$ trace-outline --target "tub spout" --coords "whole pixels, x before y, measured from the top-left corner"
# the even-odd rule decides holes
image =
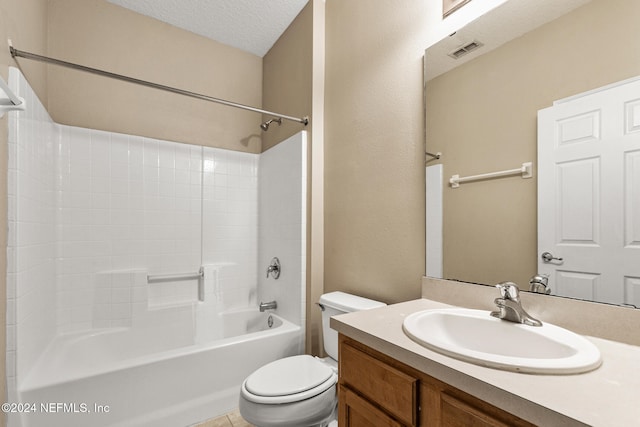
[[[270,302],[262,302],[259,304],[259,308],[260,312],[263,312],[267,310],[273,310],[277,309],[277,303],[276,301],[272,301]]]

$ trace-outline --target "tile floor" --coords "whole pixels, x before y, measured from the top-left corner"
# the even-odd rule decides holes
[[[214,419],[209,420],[205,422],[196,425],[193,427],[254,427],[253,425],[245,421],[241,416],[238,410]]]

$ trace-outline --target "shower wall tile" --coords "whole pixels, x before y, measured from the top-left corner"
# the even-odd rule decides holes
[[[124,270],[120,271],[110,271],[97,273],[94,278],[92,310],[90,314],[93,328],[132,327],[135,318],[142,316],[146,313],[148,306],[148,288],[146,280],[147,274],[146,270]]]
[[[182,144],[134,136],[64,126],[60,126],[60,137],[57,180],[58,223],[57,227],[58,275],[58,330],[62,332],[76,331],[105,325],[105,306],[95,311],[94,293],[79,291],[84,288],[95,289],[98,274],[110,274],[129,269],[142,269],[153,275],[196,272],[202,263],[216,263],[226,266],[218,273],[225,304],[245,307],[256,299],[257,213],[257,155]],[[196,302],[197,298],[197,280],[157,283],[149,286],[146,294],[148,309]],[[100,322],[95,322],[96,313],[101,314]]]
[[[202,151],[200,147],[140,137],[65,126],[61,126],[58,166],[58,284],[58,329],[64,332],[131,323],[131,311],[112,301],[108,307],[94,299],[101,283],[107,276],[116,282],[125,277],[120,272],[130,269],[141,269],[153,274],[171,274],[198,270],[201,264],[201,184],[200,180]],[[151,285],[146,294],[149,308],[193,302],[197,296],[197,283],[164,283]],[[106,315],[120,313],[119,322]],[[83,282],[71,287],[64,284]]]
[[[261,154],[260,160],[259,179],[259,242],[258,265],[259,270],[258,281],[259,296],[262,301],[276,300],[278,304],[278,313],[287,319],[304,327],[306,300],[306,206],[307,147],[306,132],[302,131]],[[282,269],[280,279],[266,278],[265,272],[273,257],[279,257]],[[302,351],[302,340],[298,350]]]
[[[257,232],[258,216],[257,203],[258,155],[204,147],[203,152],[202,189],[203,217],[202,240],[202,248],[203,264],[218,264],[217,277],[221,297],[226,308],[255,306],[257,302],[256,260],[257,254]]]
[[[9,84],[18,95],[24,98],[29,107],[26,111],[9,113],[8,209],[7,288],[7,370],[9,398],[15,397],[16,378],[24,376],[55,334],[55,281],[55,199],[54,186],[56,131],[55,126],[24,78],[15,68],[10,68]]]

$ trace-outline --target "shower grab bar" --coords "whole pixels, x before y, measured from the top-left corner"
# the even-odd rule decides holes
[[[458,174],[454,175],[450,178],[449,182],[452,188],[458,188],[460,183],[473,181],[506,176],[517,175],[521,174],[523,179],[530,178],[532,177],[532,162],[527,162],[522,164],[520,168],[489,173],[482,174],[464,177],[460,177]]]
[[[285,115],[270,111],[201,94],[151,82],[114,73],[69,62],[28,52],[19,50],[10,45],[9,50],[13,58],[19,57],[57,65],[107,77],[153,88],[191,97],[233,107],[277,117],[287,120],[297,122],[306,126],[309,122],[308,116],[300,118]]]
[[[204,277],[204,271],[200,271],[196,273],[166,274],[168,275],[147,275],[147,283],[154,283],[174,281],[183,281],[200,279]]]
[[[157,283],[179,281],[198,280],[198,300],[202,302],[204,299],[204,269],[201,267],[197,273],[183,273],[177,274],[155,275],[147,275],[147,280],[148,284]]]
[[[19,97],[13,93],[7,84],[1,76],[0,78],[0,89],[6,94],[7,98],[5,99],[0,99],[0,118],[3,117],[5,112],[14,111],[21,111],[25,110],[25,102],[23,98]]]

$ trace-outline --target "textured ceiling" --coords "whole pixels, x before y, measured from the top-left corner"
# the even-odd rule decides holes
[[[109,2],[217,41],[249,52],[261,57],[265,55],[309,0],[108,0]]]

